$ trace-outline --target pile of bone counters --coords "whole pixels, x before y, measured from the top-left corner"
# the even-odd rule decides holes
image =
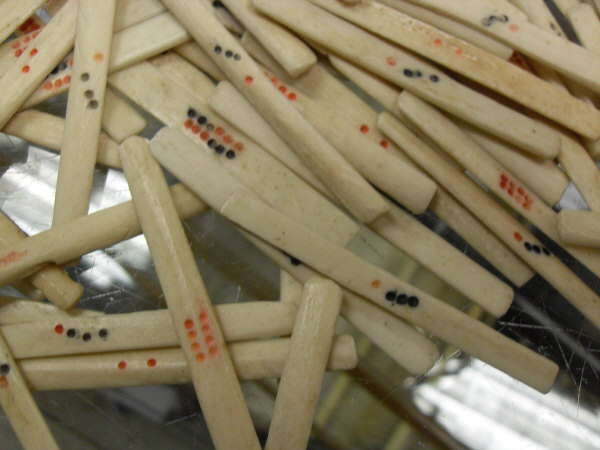
[[[454,346],[543,393],[552,388],[559,366],[470,316],[359,257],[345,248],[363,225],[409,255],[496,319],[506,313],[517,289],[538,273],[594,327],[600,326],[600,297],[529,231],[531,224],[595,275],[600,275],[600,174],[593,159],[600,159],[600,28],[597,2],[555,1],[576,32],[581,45],[568,41],[542,0],[225,0],[216,3],[205,0],[2,0],[0,8],[0,129],[31,143],[61,152],[51,228],[28,237],[5,215],[1,215],[0,281],[28,295],[32,300],[5,300],[0,311],[0,403],[24,448],[57,448],[29,390],[76,389],[192,382],[215,447],[225,450],[261,447],[239,384],[244,379],[281,378],[265,448],[306,448],[325,370],[349,370],[358,363],[353,337],[333,334],[340,314],[411,374],[426,374],[440,355],[428,334]],[[229,220],[281,268],[281,300],[212,306],[180,221],[212,208]],[[60,266],[139,234],[145,234],[168,309],[110,315],[75,308],[84,291]],[[124,170],[133,200],[88,215],[95,164]],[[444,221],[503,276],[495,276],[424,226],[414,217],[428,210]],[[553,211],[570,181],[576,186],[590,211]],[[68,90],[65,119],[36,110],[36,105]],[[147,124],[132,103],[165,124],[150,140],[137,136]],[[378,102],[386,111],[379,113],[340,81],[344,77]],[[180,181],[167,187],[162,168]],[[51,19],[44,23],[37,14],[43,6]]]

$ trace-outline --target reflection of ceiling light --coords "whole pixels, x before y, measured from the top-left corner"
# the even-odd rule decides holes
[[[91,267],[79,274],[80,281],[87,285],[99,290],[104,290],[118,286],[121,288],[132,289],[135,287],[135,280],[120,264],[115,261],[102,250],[98,250],[83,256],[81,262],[84,267]]]
[[[589,410],[552,391],[545,396],[480,361],[473,358],[472,364],[459,371],[456,375],[442,376],[433,383],[422,383],[414,391],[418,407],[424,402],[429,403],[428,412],[432,407],[437,410],[436,420],[454,436],[466,445],[478,449],[533,449],[598,448],[600,444],[600,416]]]

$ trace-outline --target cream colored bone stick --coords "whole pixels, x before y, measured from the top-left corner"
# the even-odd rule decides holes
[[[39,318],[33,322],[11,325],[4,325],[0,329],[14,357],[18,359],[52,356],[60,356],[85,353],[100,353],[118,351],[173,347],[179,344],[178,337],[169,312],[165,309],[121,314],[98,315],[91,317],[63,317]],[[296,305],[288,303],[260,301],[218,305],[215,308],[215,314],[220,325],[226,342],[291,335],[297,309]]]
[[[166,10],[163,4],[158,0],[118,0],[116,6],[114,26],[114,31],[119,31],[121,30],[145,21],[162,13]]]
[[[101,126],[107,78],[108,65],[116,0],[107,0],[100,2],[93,0],[79,0],[79,3],[71,84],[69,91],[63,138],[56,185],[53,220],[53,226],[66,223],[77,217],[87,214],[92,186]]]
[[[439,352],[434,344],[428,338],[398,317],[344,288],[343,292],[344,296],[340,314],[376,345],[389,355],[392,359],[413,375],[419,375],[427,373],[439,358]],[[243,232],[246,237],[277,264],[299,280],[305,282],[319,274],[305,265],[292,263],[290,257],[253,235]],[[301,284],[298,301],[303,290]]]
[[[392,9],[384,6],[372,0],[363,0],[359,7],[345,6],[336,0],[311,0],[311,2],[323,7],[341,17],[405,48],[409,49],[509,98],[516,102],[577,132],[589,136],[600,135],[600,112],[590,105],[572,96],[567,92],[550,84],[523,70],[511,62],[505,61],[464,41]],[[537,156],[552,159],[558,154],[557,148],[545,153],[536,153]]]
[[[4,0],[0,6],[0,42],[3,42],[24,22],[44,3],[44,0]]]
[[[596,247],[600,247],[600,214],[595,212],[587,211],[563,210],[558,213],[558,232],[562,243],[572,245]]]
[[[29,276],[28,278],[32,285],[41,290],[48,300],[63,309],[71,309],[79,300],[83,294],[83,286],[72,280],[65,271],[53,264],[46,266],[39,271]],[[27,237],[4,213],[0,212],[0,244],[4,247]]]
[[[443,185],[449,189],[452,194],[468,208],[516,253],[596,326],[600,326],[600,298],[568,269],[562,262],[547,249],[524,227],[511,215],[495,202],[478,186],[423,143],[396,119],[386,112],[380,115],[379,128],[399,145],[422,167]]]
[[[600,54],[600,20],[596,14],[593,7],[590,4],[582,3],[569,9],[567,15],[571,23],[584,47],[587,48],[597,54]]]
[[[102,120],[102,127],[107,134],[118,143],[123,142],[126,138],[139,133],[146,127],[147,123],[145,119],[131,106],[126,101],[121,98],[110,89],[106,89],[105,93]]]
[[[600,82],[597,77],[600,72],[600,56],[573,43],[545,31],[535,25],[509,13],[492,7],[483,0],[457,0],[450,3],[438,0],[410,0],[415,3],[432,9],[467,23],[474,28],[495,38],[528,56],[541,62],[567,77],[576,81],[596,92],[600,92]]]
[[[208,12],[205,6],[199,2],[190,4],[181,0],[163,0],[165,4],[183,24],[202,48],[225,73],[233,84],[244,94],[262,115],[341,202],[359,221],[368,223],[385,212],[387,205],[383,199],[336,151],[302,116],[289,102],[288,98],[282,98],[277,90],[239,44]]]
[[[130,98],[168,125],[178,127],[199,144],[198,150],[204,151],[221,164],[238,179],[237,183],[244,183],[276,207],[330,239],[345,244],[358,232],[358,225],[345,214],[273,158],[268,153],[231,127],[227,125],[198,98],[194,94],[175,83],[171,83],[160,71],[148,63],[142,63],[110,76],[110,82]],[[184,162],[187,157],[183,154],[180,163]]]
[[[17,111],[34,91],[42,82],[44,78],[61,60],[73,46],[78,2],[74,0],[70,0],[48,24],[44,27],[35,41],[35,46],[27,51],[15,61],[0,79],[0,130],[6,123]]]
[[[455,160],[504,201],[516,212],[528,220],[549,237],[559,244],[558,221],[557,214],[536,195],[527,189],[522,182],[482,150],[480,146],[441,113],[433,107],[409,93],[404,91],[399,98],[399,107],[412,122]],[[594,252],[576,247],[564,246],[564,249],[577,258],[593,272],[600,276],[600,251]]]
[[[257,9],[304,36],[313,40],[339,55],[426,99],[442,109],[473,123],[489,132],[530,151],[545,154],[558,151],[559,141],[557,133],[545,125],[537,123],[531,119],[455,81],[437,68],[408,52],[390,44],[306,1],[292,0],[281,2],[274,0],[254,0],[254,4]]]
[[[52,318],[62,318],[89,317],[101,315],[104,313],[96,311],[75,308],[67,312],[49,303],[18,299],[10,297],[0,297],[0,325],[2,326],[29,323]]]
[[[314,278],[305,283],[302,299],[291,338],[290,354],[284,367],[279,385],[265,449],[269,450],[289,448],[301,449],[307,446],[312,426],[313,417],[316,409],[326,367],[327,359],[331,346],[342,299],[342,292],[339,286],[327,279]]]
[[[208,74],[214,79],[218,81],[226,79],[225,75],[221,70],[204,51],[200,46],[193,41],[189,41],[174,48],[174,51]]]
[[[22,376],[21,372],[0,334],[0,404],[19,440],[24,449],[59,449],[54,439]]]
[[[417,19],[479,47],[506,60],[510,59],[513,53],[511,48],[459,22],[425,8],[419,6],[405,0],[380,0],[380,3],[384,4]]]
[[[79,218],[64,226],[55,227],[37,234],[5,247],[1,259],[13,255],[9,264],[0,267],[0,285],[4,284],[35,271],[44,264],[51,262],[58,264],[63,264],[78,258],[85,254],[98,249],[104,248],[138,235],[141,231],[132,202],[130,201]],[[207,209],[206,205],[182,185],[177,185],[170,188],[181,218],[190,217]]]
[[[124,171],[129,183],[137,214],[150,249],[162,289],[184,354],[189,366],[195,390],[214,444],[216,448],[260,448],[257,437],[216,316],[205,288],[160,167],[152,157],[146,141],[138,137],[131,137],[120,146],[120,153]]]
[[[181,349],[173,348],[109,353],[103,354],[27,359],[17,362],[29,387],[35,390],[95,389],[134,386],[190,383],[191,379],[189,367]],[[241,380],[256,380],[280,377],[290,349],[290,338],[248,341],[229,344],[229,349],[236,373]],[[333,371],[350,370],[357,365],[357,354],[352,335],[342,335],[335,338],[328,361],[327,370]]]
[[[302,41],[297,37],[282,27],[257,13],[252,6],[250,0],[225,0],[224,3],[232,14],[258,39],[274,58],[278,61],[288,74],[294,77],[299,76],[311,67],[317,62],[317,58],[311,49]]]
[[[64,126],[64,119],[50,114],[34,110],[26,110],[16,114],[7,124],[2,131],[8,134],[16,136],[36,145],[38,145],[54,151],[60,152],[62,145],[62,141]],[[118,144],[104,133],[101,133],[97,156],[97,163],[111,167],[121,169],[120,158],[118,154]]]
[[[298,307],[302,298],[303,284],[298,281],[291,275],[287,271],[282,268],[280,271],[280,301],[283,303],[289,303],[293,304]]]
[[[535,353],[525,349],[479,322],[467,316],[429,295],[399,280],[384,270],[372,265],[340,246],[320,236],[280,213],[245,188],[233,188],[226,172],[208,158],[203,158],[203,163],[196,168],[191,177],[181,169],[187,169],[187,165],[174,169],[167,166],[170,172],[185,182],[215,208],[219,208],[224,215],[241,226],[360,295],[365,297],[384,308],[435,334],[439,337],[480,358],[542,391],[549,389],[556,373],[556,366]],[[163,163],[169,159],[166,155],[185,148],[186,152],[193,151],[190,140],[178,130],[165,128],[154,137],[151,144],[152,151]]]

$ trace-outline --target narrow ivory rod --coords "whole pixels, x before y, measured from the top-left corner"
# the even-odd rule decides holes
[[[39,320],[41,321],[52,318],[63,318],[90,317],[104,314],[98,311],[74,308],[68,311],[65,311],[49,303],[41,302],[35,302],[28,300],[20,299],[16,299],[12,297],[0,297],[0,325],[5,326],[35,322]]]
[[[99,315],[90,317],[64,317],[58,316],[27,323],[2,326],[0,329],[14,357],[18,359],[52,356],[61,356],[85,353],[101,353],[118,351],[173,347],[179,343],[169,312],[165,310],[157,310],[120,314]],[[217,305],[215,309],[216,317],[221,325],[225,341],[229,342],[291,335],[297,309],[296,305],[287,302],[257,302]]]
[[[41,31],[35,42],[35,47],[27,51],[13,63],[0,79],[0,130],[4,126],[42,82],[45,76],[49,74],[53,67],[57,65],[73,46],[75,34],[75,27],[78,5],[77,1],[70,0],[58,13]]]
[[[215,80],[219,81],[227,79],[221,70],[204,51],[200,46],[193,41],[190,41],[175,47],[174,51],[208,74]]]
[[[600,112],[590,105],[572,96],[567,92],[550,84],[523,70],[512,63],[501,59],[464,41],[372,0],[362,0],[359,7],[348,6],[336,0],[312,0],[310,1],[365,29],[444,66],[576,132],[591,137],[600,137]],[[535,153],[539,157],[553,159],[558,153],[558,148],[544,153]]]
[[[0,334],[0,404],[21,444],[26,449],[59,449],[41,412],[37,406],[29,390],[18,366],[14,360],[2,336]]]
[[[64,126],[64,119],[50,114],[34,110],[25,110],[14,115],[12,119],[8,122],[2,131],[6,133],[23,139],[35,145],[38,145],[47,149],[60,152],[62,145],[62,141]],[[105,165],[114,168],[120,169],[121,165],[120,158],[118,154],[118,144],[104,133],[100,134],[97,156],[97,163]]]
[[[303,449],[307,446],[326,368],[327,360],[333,340],[335,328],[342,300],[342,289],[332,281],[321,278],[314,278],[304,284],[304,291],[291,338],[290,354],[284,366],[278,388],[271,422],[265,447],[266,450],[289,448]]]
[[[421,375],[427,373],[439,358],[440,354],[436,346],[432,341],[403,320],[391,313],[377,306],[368,300],[353,293],[347,289],[343,289],[344,296],[341,309],[341,315],[391,358],[410,373],[414,375]],[[285,254],[269,244],[253,235],[242,231],[247,238],[277,264],[287,272],[303,283],[319,274],[304,264],[298,264]],[[300,286],[300,297],[302,291]]]
[[[54,227],[10,245],[4,248],[3,259],[13,254],[11,263],[0,267],[0,285],[9,283],[13,280],[26,275],[36,270],[41,266],[47,263],[63,264],[78,258],[85,254],[95,250],[108,247],[122,241],[138,235],[141,231],[132,202],[128,201],[120,204],[77,219],[63,226]],[[207,206],[186,188],[180,184],[172,187],[171,191],[181,218],[191,217],[207,209]]]
[[[494,39],[467,26],[459,22],[425,8],[419,6],[405,0],[381,0],[379,2],[435,27],[483,49],[503,59],[507,60],[511,58],[513,51],[510,47],[503,44]]]
[[[588,211],[562,210],[558,215],[558,232],[562,243],[564,244],[595,247],[600,247],[600,214],[595,212]]]
[[[459,172],[450,164],[423,143],[396,119],[384,112],[380,117],[379,128],[405,150],[409,156],[442,184],[483,222],[518,255],[544,278],[562,295],[596,326],[600,326],[600,298],[568,269],[562,262],[547,249],[522,225],[510,214],[490,198],[487,194],[465,175]]]
[[[83,294],[83,286],[72,280],[64,270],[55,265],[51,264],[44,267],[40,270],[29,276],[28,279],[34,286],[42,291],[47,299],[62,309],[71,309],[79,300]],[[0,212],[0,244],[5,247],[26,238],[28,236],[2,212]]]
[[[139,137],[133,137],[126,140],[119,148],[124,171],[128,181],[137,215],[149,247],[164,296],[182,349],[189,366],[194,387],[215,448],[260,448],[259,442],[215,313],[201,277],[163,174],[160,167],[151,154],[146,140]],[[232,422],[236,424],[233,431],[230,426]]]
[[[205,152],[225,167],[228,172],[234,175],[238,183],[243,183],[265,198],[268,202],[328,238],[344,245],[358,232],[358,225],[344,213],[278,162],[259,146],[230,126],[210,110],[206,104],[191,91],[171,82],[149,63],[141,63],[112,75],[109,79],[110,83],[138,104],[168,125],[177,127],[188,135],[200,146],[196,149]],[[185,163],[188,156],[182,155],[177,164]]]
[[[166,11],[166,9],[160,0],[118,0],[116,6],[114,26],[114,30],[117,31],[136,25],[160,14]]]
[[[224,0],[224,4],[229,10],[247,29],[251,33],[256,37],[275,59],[279,62],[289,75],[296,77],[305,72],[317,62],[317,58],[311,49],[302,41],[284,28],[257,13],[252,6],[249,0]]]
[[[24,22],[44,3],[44,0],[5,0],[0,6],[0,42],[3,42]]]
[[[131,136],[138,134],[146,127],[147,123],[145,119],[131,106],[123,99],[116,94],[110,89],[105,90],[104,105],[102,117],[102,129],[115,141],[119,143]]]
[[[66,113],[65,124],[59,163],[52,222],[53,226],[67,223],[75,218],[87,214],[88,211],[101,128],[108,69],[109,53],[111,44],[116,0],[107,0],[100,2],[93,0],[79,0],[74,53],[74,61]]]
[[[218,209],[231,220],[349,289],[386,309],[435,334],[439,337],[482,359],[541,391],[549,390],[556,374],[557,366],[539,355],[519,345],[483,324],[427,294],[399,280],[389,273],[367,262],[340,246],[322,237],[277,211],[245,188],[234,188],[226,172],[210,158],[203,158],[202,163],[196,164],[192,178],[182,171],[189,164],[167,169],[205,199],[213,208]],[[164,128],[152,139],[151,146],[154,155],[162,161],[165,154],[181,151],[193,154],[193,145],[188,138],[176,129]]]
[[[108,353],[104,354],[26,359],[17,362],[29,387],[35,390],[95,389],[133,386],[188,383],[192,380],[189,367],[180,348]],[[290,349],[290,338],[239,342],[228,345],[236,373],[240,380],[256,380],[280,377]],[[331,371],[349,370],[355,367],[358,360],[353,338],[349,335],[336,336],[329,358],[327,368]]]
[[[293,304],[298,307],[302,298],[303,284],[295,279],[292,275],[282,268],[280,270],[280,301],[283,303],[288,303]]]
[[[289,102],[288,98],[282,98],[263,72],[251,59],[241,46],[209,12],[203,4],[198,2],[191,5],[183,0],[162,0],[181,22],[203,49],[224,72],[232,83],[245,95],[261,114],[339,200],[360,222],[368,223],[384,213],[387,205],[382,197],[351,166],[302,116]]]
[[[594,9],[594,7],[587,3],[582,3],[570,8],[567,12],[568,18],[583,46],[596,54],[600,54],[600,20]]]
[[[558,150],[559,140],[556,132],[546,125],[537,122],[456,81],[430,63],[396,46],[389,44],[365,31],[304,0],[289,0],[285,2],[274,0],[254,0],[254,4],[257,9],[302,35],[311,39],[324,46],[337,55],[349,60],[386,79],[423,97],[442,109],[464,119],[489,132],[532,152],[540,154],[554,153]]]
[[[408,92],[403,92],[399,98],[399,107],[412,122],[463,167],[471,173],[515,211],[534,225],[555,242],[560,243],[557,214],[534,193],[528,189],[520,180],[486,153],[483,149],[448,118],[433,107]],[[587,251],[578,247],[572,247],[564,246],[565,250],[569,252],[600,277],[600,251],[593,254],[591,250]]]

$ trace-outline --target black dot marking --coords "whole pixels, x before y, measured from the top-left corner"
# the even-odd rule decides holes
[[[396,303],[400,305],[403,305],[407,303],[408,299],[406,294],[399,294],[396,299]]]
[[[80,79],[83,81],[88,81],[90,77],[89,73],[86,72],[81,74]]]
[[[241,60],[241,56],[240,55],[236,53],[237,54],[234,54],[233,58],[235,58],[233,59],[237,61]]]
[[[231,58],[233,56],[233,52],[231,50],[227,50],[225,53],[225,55],[227,58]]]
[[[545,255],[550,256],[551,254],[551,253],[547,248],[543,248],[542,250]]]
[[[212,138],[207,141],[207,146],[208,144],[209,148],[214,148],[217,144],[216,140]]]
[[[192,108],[189,108],[187,114],[189,118],[195,118],[197,115],[197,111]]]
[[[525,248],[529,251],[531,251],[532,247],[530,243],[529,242],[525,242],[524,247],[525,245]]]
[[[87,333],[84,333],[82,337],[83,341],[87,341],[91,340],[92,337],[90,333],[86,332]]]
[[[218,0],[216,0],[212,2],[212,6],[215,8],[225,8],[224,4],[220,1]]]
[[[397,292],[395,291],[388,291],[385,296],[386,300],[391,301],[391,302],[395,301],[397,296]]]
[[[215,148],[215,152],[219,154],[221,154],[225,151],[225,147],[224,146],[219,144]]]
[[[430,81],[434,82],[435,83],[439,82],[439,77],[436,75],[430,75]]]
[[[236,156],[235,152],[231,149],[227,151],[226,154],[225,154],[228,159],[234,159]]]
[[[297,266],[301,265],[302,264],[300,260],[292,256],[290,256],[290,261],[292,265]]]
[[[532,248],[535,253],[540,254],[541,252],[541,248],[537,245],[533,245]]]
[[[5,363],[0,365],[0,375],[5,376],[10,372],[10,365]]]
[[[52,75],[54,75],[58,73],[59,69],[59,68],[57,65],[51,72]]]
[[[201,115],[197,118],[197,120],[198,124],[203,125],[206,123],[207,123],[207,118],[205,116]]]
[[[412,296],[408,298],[408,305],[411,307],[417,307],[419,303],[419,299],[415,296]]]
[[[409,69],[404,69],[403,73],[404,73],[405,76],[409,77],[413,77],[414,75],[413,71]]]
[[[100,337],[104,339],[107,338],[108,334],[108,330],[106,329],[101,329],[98,334],[99,336]]]
[[[93,90],[86,90],[84,93],[85,97],[89,99],[92,99],[94,97],[94,93]]]
[[[221,54],[222,50],[222,48],[218,45],[217,44],[214,48],[214,52],[217,54]]]
[[[506,15],[497,16],[495,15],[491,15],[491,16],[483,18],[481,22],[483,26],[487,27],[492,26],[493,22],[497,21],[501,23],[506,23],[509,21],[509,17]]]
[[[208,123],[206,126],[207,131],[211,132],[214,131],[215,127],[212,123]]]
[[[414,76],[417,77],[422,77],[423,75],[421,71],[418,70],[414,72]]]
[[[99,105],[99,102],[96,100],[91,100],[88,104],[88,108],[91,109],[97,109]]]
[[[62,62],[58,65],[58,69],[61,71],[65,70],[67,67],[67,62],[64,61]],[[89,75],[88,76],[89,78]]]
[[[68,328],[66,335],[71,338],[75,337],[76,335],[76,330],[72,328],[70,328],[69,330]]]

